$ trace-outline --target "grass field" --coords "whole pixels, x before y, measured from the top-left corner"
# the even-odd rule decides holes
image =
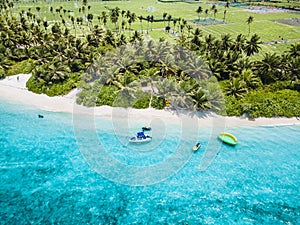
[[[162,19],[163,12],[172,16],[172,18],[184,18],[192,27],[198,27],[202,30],[204,35],[211,34],[218,36],[225,34],[230,34],[234,37],[239,34],[248,35],[248,25],[246,21],[251,15],[255,20],[250,24],[251,31],[250,35],[256,33],[261,37],[261,41],[266,43],[262,48],[263,51],[280,52],[284,51],[288,46],[287,42],[300,42],[300,23],[293,26],[277,22],[280,20],[292,18],[300,18],[300,13],[286,11],[270,13],[258,13],[255,11],[246,11],[244,7],[232,7],[226,8],[216,2],[216,7],[218,11],[215,16],[216,20],[223,21],[224,11],[227,10],[225,24],[219,24],[203,25],[192,22],[199,17],[196,11],[200,5],[204,12],[200,14],[200,19],[211,18],[215,17],[211,11],[212,3],[203,3],[192,4],[179,2],[177,3],[162,3],[155,0],[133,0],[129,1],[118,1],[106,2],[98,1],[94,2],[88,1],[88,3],[91,7],[89,13],[86,6],[85,14],[90,13],[94,15],[93,23],[98,24],[97,16],[101,16],[101,12],[106,11],[109,15],[109,9],[118,7],[122,10],[128,10],[135,13],[136,15],[145,17],[149,15],[153,15],[155,19]],[[65,9],[74,11],[66,13],[62,15],[71,29],[71,22],[67,16],[82,17],[84,13],[78,13],[78,8],[82,8],[82,1],[74,2],[48,2],[40,1],[36,3],[28,2],[23,2],[15,3],[14,14],[22,10],[26,11],[31,7],[31,11],[36,13],[42,20],[46,18],[51,23],[62,20],[59,15],[55,10],[61,6]],[[165,33],[164,28],[168,22],[155,22],[151,25],[153,29],[148,31],[148,36],[157,39],[161,37],[170,40],[177,39],[172,33]],[[132,30],[141,30],[141,24],[138,19],[132,25]],[[147,21],[143,20],[142,25],[145,34],[148,27]],[[108,18],[107,27],[115,28]],[[53,6],[54,13],[50,13],[49,7]],[[209,13],[205,15],[204,10],[209,9]],[[150,6],[154,10],[151,12],[148,11]],[[38,13],[36,7],[41,7]],[[285,43],[279,43],[283,39]],[[173,31],[173,22],[171,26]],[[277,42],[277,44],[271,44]]]

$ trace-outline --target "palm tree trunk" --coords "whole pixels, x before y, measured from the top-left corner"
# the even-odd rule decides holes
[[[152,108],[151,105],[152,107],[153,94],[153,92],[151,92],[151,94],[148,108]]]

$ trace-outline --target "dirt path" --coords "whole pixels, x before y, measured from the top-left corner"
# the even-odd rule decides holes
[[[296,39],[291,39],[277,40],[279,41],[275,40],[277,41],[264,42],[261,44],[268,44],[266,45],[271,44],[269,45],[278,44],[287,43],[296,42],[300,41],[300,38]]]

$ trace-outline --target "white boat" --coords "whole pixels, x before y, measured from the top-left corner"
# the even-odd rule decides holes
[[[129,142],[134,143],[141,143],[148,142],[152,140],[152,137],[148,135],[145,135],[144,132],[138,132],[136,136],[129,139]]]

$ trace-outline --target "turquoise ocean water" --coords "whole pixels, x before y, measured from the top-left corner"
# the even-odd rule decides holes
[[[239,143],[235,148],[219,144],[220,148],[212,164],[204,171],[199,171],[199,163],[204,156],[204,151],[209,142],[208,137],[209,131],[203,130],[199,135],[202,145],[198,152],[186,156],[187,162],[167,178],[152,185],[138,186],[126,185],[108,178],[106,174],[102,175],[93,163],[98,158],[95,153],[88,156],[81,149],[78,133],[89,128],[79,126],[74,131],[74,121],[71,114],[48,112],[18,104],[0,101],[0,177],[1,181],[0,192],[0,224],[300,224],[300,126],[245,127],[229,128],[239,139]],[[135,124],[130,132],[124,131],[117,132],[110,119],[96,119],[96,132],[101,144],[113,158],[122,163],[137,167],[148,167],[164,161],[175,152],[179,145],[191,150],[195,140],[179,140],[182,136],[179,125],[175,124],[160,129],[168,130],[169,135],[163,136],[156,135],[154,126],[152,143],[138,146],[128,144],[128,139],[135,130]],[[153,177],[171,169],[169,165],[158,172],[153,171]],[[124,167],[120,174],[134,177]],[[102,165],[98,159],[99,168],[109,170],[109,165]],[[86,140],[93,148],[92,139],[88,136]],[[44,114],[44,119],[38,119],[37,114]]]

